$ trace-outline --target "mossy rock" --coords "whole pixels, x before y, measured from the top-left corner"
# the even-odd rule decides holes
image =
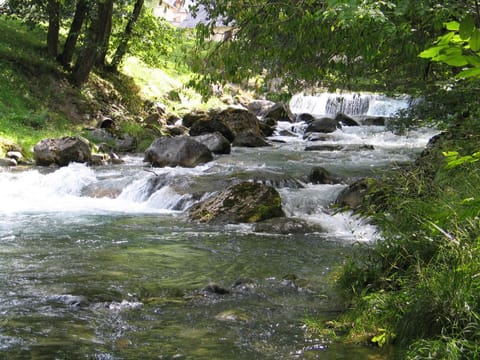
[[[278,192],[272,187],[259,183],[243,182],[231,186],[210,198],[193,206],[190,211],[190,216],[193,220],[210,223],[253,223],[272,218],[284,216],[281,204],[281,198]]]

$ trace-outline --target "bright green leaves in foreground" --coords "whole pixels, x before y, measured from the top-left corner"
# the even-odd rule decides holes
[[[420,53],[419,56],[437,62],[444,63],[451,66],[464,68],[455,76],[458,78],[480,77],[480,29],[475,26],[475,21],[472,15],[467,15],[461,22],[453,21],[446,23],[445,27],[448,31],[446,34],[439,37],[435,46],[429,48]]]

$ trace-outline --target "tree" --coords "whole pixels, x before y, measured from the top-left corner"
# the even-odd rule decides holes
[[[442,29],[443,22],[452,17],[456,17],[472,5],[472,1],[445,1],[440,4],[432,0],[413,1],[409,0],[388,1],[358,0],[345,1],[339,0],[304,0],[300,1],[264,0],[258,1],[198,0],[193,8],[199,12],[203,9],[208,15],[207,23],[198,27],[199,43],[207,46],[208,55],[206,61],[200,62],[204,75],[203,79],[214,82],[239,81],[264,73],[267,80],[279,78],[292,89],[304,87],[308,85],[351,87],[369,87],[377,89],[392,89],[412,84],[412,79],[423,81],[425,63],[416,56]],[[219,23],[232,27],[234,36],[229,40],[212,46],[207,40]]]
[[[62,54],[59,56],[59,60],[62,65],[66,68],[70,68],[74,53],[81,30],[89,9],[89,5],[87,0],[78,0],[76,6],[73,19],[70,28],[67,38],[64,45]]]
[[[60,1],[56,0],[48,0],[47,4],[48,20],[47,48],[48,54],[52,57],[56,57],[57,55],[59,39],[60,21]]]
[[[98,1],[92,12],[93,12],[91,21],[87,31],[85,43],[79,54],[71,75],[72,82],[76,85],[79,86],[83,85],[88,79],[90,73],[94,66],[100,51],[102,50],[108,40],[109,35],[109,30],[113,9],[113,0]]]
[[[119,65],[123,59],[126,53],[128,48],[128,44],[131,39],[133,33],[134,27],[137,22],[142,10],[144,4],[144,0],[136,0],[135,3],[134,8],[130,16],[128,21],[124,33],[120,37],[120,42],[116,50],[112,60],[110,64],[110,70],[117,71]]]

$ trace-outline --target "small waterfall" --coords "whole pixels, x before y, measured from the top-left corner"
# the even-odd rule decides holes
[[[290,108],[294,114],[308,113],[317,116],[334,116],[339,113],[343,113],[352,116],[378,116],[389,117],[393,115],[398,111],[402,109],[408,108],[411,99],[406,96],[394,98],[379,94],[359,93],[322,93],[317,95],[311,95],[297,94],[293,96],[290,102]]]

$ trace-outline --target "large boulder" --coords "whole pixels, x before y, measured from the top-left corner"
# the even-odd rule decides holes
[[[325,117],[322,118],[313,120],[307,127],[305,130],[305,133],[310,133],[314,132],[323,133],[330,133],[335,131],[340,128],[341,128],[341,124],[336,120],[331,118]]]
[[[128,152],[136,150],[137,143],[135,138],[129,135],[125,134],[118,136],[114,134],[107,128],[97,128],[95,129],[88,130],[88,134],[85,135],[93,142],[97,144],[106,143],[110,145],[113,150],[120,152]]]
[[[53,164],[61,166],[65,166],[72,162],[77,162],[81,163],[90,162],[91,158],[91,152],[90,143],[86,139],[76,136],[74,137],[66,137],[54,139],[46,139],[42,140],[34,146],[34,158],[37,165],[44,166],[48,166]]]
[[[249,103],[247,107],[249,111],[256,115],[256,116],[263,117],[267,112],[267,111],[275,105],[275,102],[274,102],[267,100],[257,99],[259,100],[254,100]]]
[[[217,119],[200,119],[195,122],[191,127],[189,132],[191,136],[196,136],[218,132],[224,136],[229,142],[233,142],[235,135],[230,128],[221,121]]]
[[[198,110],[184,115],[182,119],[182,124],[187,127],[189,128],[196,122],[200,120],[206,120],[210,117],[209,116],[207,112],[202,110]]]
[[[284,216],[281,204],[281,198],[278,192],[273,187],[257,183],[246,182],[232,185],[208,199],[198,203],[191,208],[189,214],[192,219],[196,221],[220,224],[229,223],[253,223],[272,218]]]
[[[194,167],[200,164],[213,160],[212,154],[208,147],[189,137],[185,136],[179,136],[175,137],[162,137],[155,140],[145,152],[144,161],[152,164],[152,166],[159,167],[164,167],[169,166],[173,167],[177,166],[186,167]]]
[[[222,134],[218,132],[214,132],[192,137],[195,140],[207,146],[210,151],[215,154],[230,154],[231,150],[231,144]]]
[[[271,145],[267,142],[265,140],[262,136],[251,131],[246,131],[236,135],[234,140],[232,144],[232,146],[237,147],[264,147],[269,146]]]
[[[217,120],[221,122],[227,126],[231,130],[235,136],[243,132],[251,132],[258,135],[261,135],[260,129],[259,122],[257,118],[254,114],[243,108],[237,107],[230,107],[219,112],[212,114],[212,120]]]
[[[269,125],[276,125],[278,121],[295,122],[295,117],[290,110],[286,104],[282,103],[277,103],[267,110],[263,116],[263,121]]]
[[[343,113],[338,113],[335,118],[335,120],[345,126],[359,126],[359,123],[351,117]]]

